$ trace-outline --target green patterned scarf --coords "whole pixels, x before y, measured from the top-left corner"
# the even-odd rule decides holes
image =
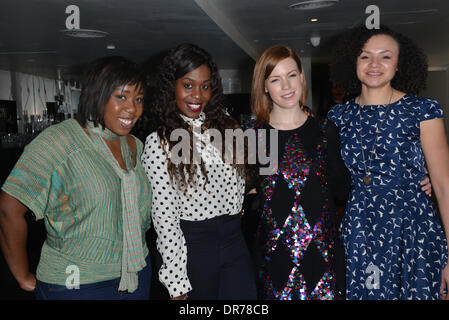
[[[89,121],[87,125],[87,129],[97,150],[104,159],[110,164],[121,180],[121,193],[123,232],[123,243],[122,264],[121,277],[119,287],[119,291],[124,291],[133,292],[137,289],[138,283],[138,279],[137,272],[147,265],[146,264],[143,254],[140,214],[138,206],[138,199],[137,182],[134,167],[134,157],[129,147],[126,136],[119,136],[106,128],[103,130],[99,127],[94,127],[94,123]],[[113,140],[120,139],[121,151],[127,170],[122,169],[112,154],[104,139]]]

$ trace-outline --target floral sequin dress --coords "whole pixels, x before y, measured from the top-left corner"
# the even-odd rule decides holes
[[[259,228],[256,237],[256,263],[258,271],[259,298],[273,300],[295,300],[334,299],[341,298],[340,292],[344,291],[344,265],[343,248],[339,243],[334,198],[345,200],[349,187],[349,176],[339,154],[338,133],[336,127],[332,124],[309,117],[301,127],[291,130],[278,130],[278,164],[276,173],[272,175],[258,176],[258,192],[263,196],[260,212]],[[266,124],[259,127],[263,129],[275,129]],[[269,140],[266,144],[268,152],[273,145]]]
[[[420,141],[420,122],[435,118],[441,118],[443,114],[440,106],[434,99],[420,98],[408,94],[396,102],[389,105],[373,105],[359,106],[354,100],[334,106],[327,117],[338,126],[342,148],[342,157],[351,174],[351,192],[342,223],[342,232],[347,260],[347,299],[439,299],[441,271],[447,260],[446,240],[439,217],[434,208],[431,199],[421,191],[420,181],[425,177],[425,161]],[[362,153],[362,144],[366,162],[370,169],[372,180],[371,184],[366,185],[362,180],[366,173]],[[378,128],[378,138],[373,150]]]

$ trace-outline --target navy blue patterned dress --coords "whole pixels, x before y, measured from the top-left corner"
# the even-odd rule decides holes
[[[439,216],[432,204],[431,199],[422,192],[419,182],[425,177],[425,161],[420,142],[420,121],[443,117],[441,106],[434,100],[408,94],[396,102],[389,105],[372,105],[360,106],[352,100],[344,104],[334,105],[327,117],[336,124],[339,129],[342,149],[342,157],[351,174],[351,192],[342,223],[342,232],[347,262],[347,299],[438,299],[441,281],[441,272],[447,261],[446,241]],[[370,169],[372,180],[371,184],[365,185],[362,180],[365,175],[362,147],[364,151],[367,167],[371,161]],[[373,145],[378,127],[380,131],[373,153]]]

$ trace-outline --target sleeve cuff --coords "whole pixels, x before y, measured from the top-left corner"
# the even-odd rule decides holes
[[[33,212],[36,221],[44,218],[44,213],[42,209],[37,205],[37,200],[30,196],[25,192],[21,192],[21,191],[17,189],[11,188],[7,182],[2,186],[1,190],[19,201],[31,211]]]

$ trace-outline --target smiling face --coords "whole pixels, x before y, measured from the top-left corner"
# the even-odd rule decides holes
[[[265,81],[265,89],[270,96],[273,102],[273,108],[292,108],[299,107],[303,92],[303,76],[299,70],[298,66],[295,60],[289,57],[279,62]]]
[[[175,85],[175,89],[176,103],[179,110],[182,114],[190,118],[198,118],[200,114],[211,98],[211,76],[209,67],[204,64],[176,80]]]
[[[389,86],[397,70],[399,54],[399,45],[391,36],[382,34],[373,36],[366,42],[359,57],[357,59],[357,78],[362,82],[362,87],[371,88],[379,88]]]
[[[107,128],[116,134],[121,136],[129,134],[129,133],[142,114],[143,110],[143,92],[140,85],[130,85],[126,84],[118,87],[114,90],[105,106],[104,113],[104,123]]]

